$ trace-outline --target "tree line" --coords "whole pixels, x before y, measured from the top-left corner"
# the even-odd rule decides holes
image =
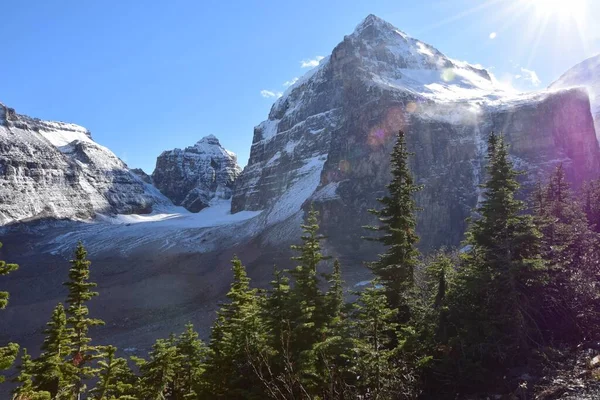
[[[0,349],[0,369],[8,369],[20,357],[13,400],[85,399],[108,400],[253,399],[382,399],[451,398],[492,389],[516,395],[527,389],[522,381],[507,379],[510,370],[523,365],[547,348],[573,345],[595,337],[600,319],[598,280],[600,269],[600,180],[586,184],[578,195],[572,192],[561,164],[545,183],[538,183],[528,203],[519,200],[520,186],[503,135],[490,134],[487,145],[487,181],[482,185],[483,199],[473,212],[461,251],[439,251],[432,255],[422,255],[417,248],[415,193],[421,189],[411,174],[405,136],[400,131],[391,156],[392,180],[378,210],[371,210],[379,224],[368,227],[368,239],[380,242],[386,250],[368,265],[375,278],[362,290],[348,293],[342,277],[342,264],[323,255],[318,212],[310,210],[302,227],[301,244],[292,247],[296,254],[292,269],[275,270],[268,290],[253,288],[240,259],[232,259],[233,279],[225,303],[221,304],[207,344],[203,342],[190,323],[180,335],[158,340],[145,357],[120,358],[114,346],[93,346],[88,330],[104,322],[90,317],[86,302],[98,295],[90,278],[90,264],[83,244],[77,245],[68,275],[66,304],[57,304],[46,326],[40,356],[34,359],[14,342]],[[0,262],[0,275],[16,270],[17,265]],[[7,306],[8,294],[0,291],[0,308]]]

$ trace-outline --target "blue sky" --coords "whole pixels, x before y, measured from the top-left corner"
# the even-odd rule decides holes
[[[557,0],[488,0],[252,1],[175,0],[171,1],[126,1],[18,0],[4,3],[1,7],[2,60],[0,64],[0,101],[22,113],[39,118],[75,122],[90,129],[95,140],[111,149],[132,167],[141,167],[150,173],[154,168],[155,159],[163,150],[192,145],[206,134],[215,134],[225,147],[237,153],[242,166],[248,159],[254,126],[266,118],[274,99],[266,91],[276,94],[285,90],[284,83],[307,72],[302,63],[327,55],[369,12],[387,20],[408,34],[432,45],[450,57],[480,64],[489,69],[500,80],[521,90],[539,89],[549,84],[571,66],[600,51],[600,32],[593,22],[600,17],[599,1],[593,0],[569,0],[551,10],[539,5],[546,1],[558,4]]]

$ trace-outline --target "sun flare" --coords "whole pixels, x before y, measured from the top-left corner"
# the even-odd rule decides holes
[[[561,19],[572,19],[579,20],[584,17],[585,13],[586,13],[588,0],[521,0],[524,2],[528,3],[535,8],[536,13],[545,17],[555,17]]]

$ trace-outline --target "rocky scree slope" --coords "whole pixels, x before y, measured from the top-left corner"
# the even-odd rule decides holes
[[[390,175],[389,157],[397,130],[406,130],[409,148],[416,154],[410,163],[418,182],[426,186],[418,196],[418,202],[424,211],[419,213],[418,222],[423,248],[458,244],[462,238],[466,218],[481,197],[479,184],[483,183],[487,136],[492,130],[504,133],[511,147],[511,154],[518,167],[530,172],[526,180],[532,181],[551,170],[559,162],[564,163],[570,178],[578,183],[598,174],[600,156],[587,94],[583,89],[573,89],[520,95],[503,90],[485,69],[449,58],[431,46],[409,36],[376,16],[370,15],[315,68],[293,85],[274,104],[267,119],[255,128],[249,161],[236,183],[232,201],[232,211],[262,210],[268,224],[296,217],[311,203],[321,211],[323,229],[331,245],[344,254],[365,254],[362,226],[374,222],[366,209],[378,206],[376,198],[384,194]]]
[[[152,181],[156,187],[176,205],[180,205],[192,212],[197,212],[210,205],[211,201],[231,198],[233,185],[241,170],[237,162],[237,155],[223,148],[216,136],[210,135],[203,138],[193,146],[183,149],[176,149],[164,152],[157,158],[156,167],[152,175]]]
[[[151,212],[156,205],[171,205],[170,201],[154,188],[129,170],[125,164],[108,149],[94,142],[89,131],[78,125],[59,122],[44,121],[19,114],[0,103],[0,225],[21,221],[45,218],[87,219],[98,213],[115,213],[126,214]]]

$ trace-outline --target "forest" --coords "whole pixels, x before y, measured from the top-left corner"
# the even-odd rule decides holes
[[[538,389],[529,375],[552,368],[556,354],[597,339],[600,316],[600,179],[572,189],[561,164],[546,180],[525,193],[518,180],[521,173],[514,168],[504,136],[490,133],[487,145],[487,174],[482,199],[473,211],[461,249],[441,249],[433,254],[422,254],[418,249],[416,193],[420,190],[409,169],[410,157],[403,131],[399,133],[391,157],[391,180],[378,208],[371,211],[379,223],[365,227],[365,240],[380,242],[385,251],[365,267],[371,270],[374,280],[360,290],[350,291],[344,281],[344,266],[327,256],[322,250],[325,239],[319,232],[319,214],[312,209],[306,213],[301,243],[291,247],[295,254],[288,268],[274,271],[270,289],[253,288],[241,259],[232,259],[232,282],[225,302],[219,307],[208,342],[203,341],[190,323],[182,332],[158,340],[144,357],[122,358],[116,346],[96,345],[91,335],[104,324],[86,305],[95,296],[92,264],[82,243],[76,247],[64,285],[69,292],[64,302],[56,305],[46,325],[38,357],[34,358],[15,342],[0,348],[0,371],[15,369],[13,400],[55,400],[310,399],[457,399],[497,393],[516,399],[529,399]],[[0,276],[16,271],[18,265],[0,262]],[[0,308],[10,307],[8,292],[0,292]]]

